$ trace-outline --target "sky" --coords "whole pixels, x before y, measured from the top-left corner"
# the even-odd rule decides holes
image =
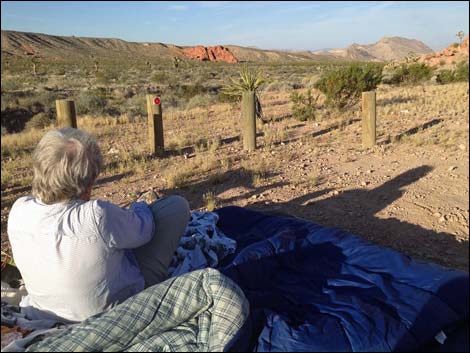
[[[465,1],[340,1],[155,1],[1,1],[1,29],[41,33],[57,35],[114,38],[137,42],[161,42],[185,46],[200,45],[231,45],[250,46],[265,49],[304,50],[316,50],[328,48],[343,48],[353,43],[371,44],[386,36],[398,36],[420,40],[435,50],[440,50],[457,40],[456,33],[460,31],[469,32],[469,3]]]

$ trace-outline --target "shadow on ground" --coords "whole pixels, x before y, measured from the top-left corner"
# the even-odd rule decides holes
[[[414,183],[426,175],[433,169],[429,166],[422,166],[410,170],[373,189],[355,189],[346,191],[338,195],[319,200],[320,196],[329,193],[329,189],[322,190],[293,199],[284,203],[270,204],[263,202],[255,202],[249,206],[258,210],[304,218],[324,226],[337,227],[351,232],[379,245],[389,247],[422,260],[434,262],[444,266],[460,269],[468,272],[469,262],[468,241],[459,242],[452,233],[438,232],[392,217],[388,218],[377,218],[376,214],[401,197],[405,192],[404,187]]]
[[[189,199],[194,210],[205,206],[204,194],[211,192],[215,195],[221,194],[228,190],[238,188],[239,192],[223,201],[224,205],[229,205],[241,200],[253,201],[248,207],[271,214],[284,215],[303,218],[327,227],[337,227],[351,232],[379,245],[391,248],[421,260],[434,262],[447,267],[468,271],[469,262],[468,241],[457,242],[454,235],[446,232],[437,232],[393,217],[387,218],[377,218],[377,214],[395,201],[402,197],[405,191],[405,187],[414,183],[432,171],[431,166],[422,166],[410,170],[373,189],[358,189],[348,190],[340,194],[326,198],[320,198],[330,193],[333,189],[325,188],[282,203],[275,203],[264,201],[257,201],[257,195],[290,184],[286,182],[279,182],[259,187],[253,186],[252,177],[248,171],[241,169],[218,173],[208,178],[191,183],[178,190],[171,189],[161,190],[161,196],[166,196],[172,194],[179,194]],[[276,175],[270,174],[268,178]]]

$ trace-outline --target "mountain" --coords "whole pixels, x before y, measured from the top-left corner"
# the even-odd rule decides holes
[[[35,56],[58,60],[72,58],[76,59],[93,57],[108,58],[119,58],[170,59],[174,57],[188,58],[198,60],[221,61],[234,62],[239,61],[261,61],[266,62],[307,61],[328,62],[345,61],[345,58],[335,58],[328,55],[316,55],[308,51],[300,52],[288,52],[277,50],[264,50],[256,48],[231,45],[208,47],[199,46],[185,47],[172,44],[145,42],[129,42],[114,38],[98,38],[67,36],[60,36],[37,33],[1,30],[1,58]],[[217,59],[217,53],[221,54],[221,60]]]
[[[231,45],[209,47],[197,46],[186,47],[156,42],[130,42],[114,38],[98,38],[67,36],[60,36],[35,33],[1,30],[1,58],[35,56],[58,60],[73,58],[80,59],[93,57],[110,58],[171,59],[175,57],[187,58],[197,60],[236,62],[240,61],[285,62],[289,61],[304,62],[384,61],[400,59],[412,52],[418,55],[432,53],[431,49],[420,41],[397,37],[384,38],[372,45],[353,44],[345,49],[336,49],[316,51],[296,51],[266,50],[250,47]]]
[[[118,57],[126,56],[133,57],[137,56],[149,58],[153,57],[170,58],[178,55],[179,48],[177,46],[160,43],[144,43],[128,42],[120,39],[108,38],[95,38],[68,36],[59,36],[35,33],[1,30],[1,51],[2,57],[7,56],[20,56],[35,55],[40,57],[61,59],[62,58],[68,58],[72,55],[76,58],[93,56],[100,57]]]
[[[357,44],[355,43],[343,49],[322,50],[313,52],[313,54],[322,55],[329,55],[332,57],[343,58],[352,60],[367,61],[383,61],[400,60],[412,53],[415,55],[419,55],[433,53],[433,50],[420,41],[413,39],[409,39],[401,37],[385,37],[373,44]]]

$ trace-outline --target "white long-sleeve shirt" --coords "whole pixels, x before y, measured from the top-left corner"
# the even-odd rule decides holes
[[[31,319],[55,319],[59,318],[71,321],[80,321],[114,306],[140,291],[144,288],[144,279],[131,249],[140,247],[152,239],[155,229],[153,216],[147,204],[140,202],[133,203],[128,211],[111,203],[97,200],[87,201],[77,200],[70,203],[44,204],[32,196],[26,196],[17,200],[12,207],[8,222],[8,234],[15,262],[22,275],[28,294],[20,304]]]

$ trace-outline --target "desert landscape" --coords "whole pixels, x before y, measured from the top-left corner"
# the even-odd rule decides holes
[[[10,252],[6,228],[10,207],[18,197],[30,193],[32,180],[31,153],[46,129],[56,125],[55,99],[69,98],[75,101],[79,127],[97,136],[106,164],[92,196],[125,206],[150,190],[158,197],[173,194],[186,196],[193,210],[210,210],[229,205],[237,205],[271,213],[303,218],[325,226],[346,229],[376,244],[397,250],[415,258],[466,271],[469,266],[469,127],[468,38],[437,54],[422,43],[397,37],[386,38],[372,45],[355,44],[348,48],[318,52],[281,52],[232,46],[184,47],[159,43],[134,43],[113,39],[48,36],[43,34],[2,31],[1,243],[3,251]],[[381,79],[375,90],[377,97],[377,145],[363,149],[360,101],[354,101],[342,108],[332,106],[317,84],[323,77],[353,65],[363,68],[372,63],[380,67]],[[257,150],[244,152],[241,139],[240,100],[225,94],[223,88],[244,69],[256,71],[265,79],[258,92],[264,118],[257,120]],[[165,157],[155,157],[149,151],[145,97],[148,93],[159,96],[162,101],[165,148]],[[309,101],[308,92],[316,99]]]

